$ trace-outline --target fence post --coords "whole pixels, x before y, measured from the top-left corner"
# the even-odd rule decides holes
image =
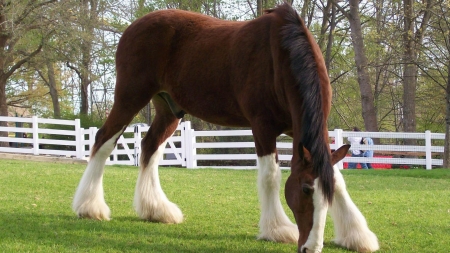
[[[93,147],[93,146],[95,142],[95,138],[97,131],[97,127],[90,127],[89,130],[89,155],[91,154]]]
[[[35,155],[39,155],[39,144],[38,127],[38,117],[36,116],[32,116],[32,126],[33,144],[33,154]]]
[[[190,168],[197,168],[197,159],[195,158],[196,154],[196,146],[195,148],[196,139],[194,131],[194,129],[190,129],[189,131],[190,135],[191,151],[191,155],[192,167]]]
[[[194,145],[195,141],[194,131],[191,127],[191,122],[189,121],[185,121],[184,127],[185,135],[185,140],[184,145],[185,143],[186,163],[186,167],[189,168],[196,168],[197,166],[197,162],[194,158],[196,151]]]
[[[84,149],[83,148],[83,141],[84,139],[83,130],[81,127],[80,119],[75,119],[75,132],[76,150],[76,158],[81,160]]]
[[[426,132],[425,130],[425,142],[426,160],[426,168],[427,170],[431,170],[432,168],[432,161],[431,144],[431,133],[428,129]]]
[[[180,133],[181,139],[182,139],[180,144],[181,150],[181,156],[182,162],[181,166],[184,167],[186,167],[187,162],[186,147],[185,149],[186,143],[186,139],[185,122],[180,122]]]
[[[140,164],[140,154],[141,144],[141,140],[140,135],[141,137],[141,132],[140,125],[136,125],[134,128],[134,166],[139,166]]]
[[[343,130],[341,129],[336,129],[334,130],[335,134],[335,146],[337,150],[339,148],[344,144],[343,139]],[[344,169],[343,165],[343,161],[341,159],[336,165],[340,170]]]
[[[187,168],[191,168],[193,167],[192,162],[192,154],[191,149],[192,151],[192,145],[190,135],[191,123],[190,121],[186,121],[185,120],[183,129],[184,133],[184,138],[183,147],[185,151],[185,155],[186,165]]]

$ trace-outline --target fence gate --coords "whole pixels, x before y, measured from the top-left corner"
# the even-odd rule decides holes
[[[166,165],[175,166],[177,165],[182,166],[186,166],[186,154],[184,145],[185,131],[185,122],[181,122],[180,124],[172,136],[167,141],[163,156],[158,165]],[[142,150],[141,147],[141,140],[144,136],[143,133],[146,133],[149,129],[149,127],[136,126],[134,129],[134,148],[132,153],[133,161],[132,165],[139,166],[140,164],[140,158]]]

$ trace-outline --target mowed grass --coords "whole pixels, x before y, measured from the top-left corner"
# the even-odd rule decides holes
[[[107,166],[104,178],[105,198],[112,211],[112,221],[96,221],[77,218],[71,209],[72,196],[86,166],[24,161],[0,160],[0,252],[236,252],[296,252],[297,246],[293,244],[285,244],[256,240],[260,212],[256,189],[256,170],[228,170],[206,169],[192,170],[180,168],[160,168],[161,183],[169,199],[178,204],[184,213],[186,219],[182,224],[172,225],[144,222],[137,218],[132,207],[132,201],[138,168],[129,166]],[[418,170],[395,170],[381,171],[365,170],[343,171],[350,195],[367,219],[369,226],[378,236],[381,247],[380,252],[450,252],[450,170],[437,169],[432,171]],[[328,218],[326,227],[324,252],[349,252],[331,243],[334,236],[332,220]],[[284,192],[280,192],[287,213],[292,216],[284,201]],[[290,171],[283,171],[283,185]]]

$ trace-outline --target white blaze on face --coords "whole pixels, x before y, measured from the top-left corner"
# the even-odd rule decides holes
[[[313,221],[313,225],[306,242],[301,248],[300,252],[304,252],[304,249],[308,253],[317,253],[322,251],[323,245],[324,232],[328,207],[328,202],[324,200],[323,194],[321,189],[318,184],[318,177],[314,181],[313,206],[314,204]]]

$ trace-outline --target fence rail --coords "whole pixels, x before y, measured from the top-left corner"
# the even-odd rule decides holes
[[[190,122],[182,122],[172,137],[168,141],[160,165],[183,166],[189,168],[205,167],[252,168],[256,167],[257,159],[251,130],[193,131]],[[40,154],[74,157],[81,159],[89,159],[98,129],[94,127],[87,129],[81,128],[79,119],[69,120],[41,119],[35,116],[31,118],[9,117],[0,117],[0,122],[6,122],[8,126],[0,126],[0,152],[42,155]],[[444,134],[427,131],[423,133],[379,132],[349,132],[338,129],[329,132],[329,136],[335,139],[335,143],[329,145],[331,149],[336,149],[344,144],[348,137],[356,136],[363,137],[370,137],[381,141],[375,145],[353,145],[350,150],[374,150],[375,158],[347,157],[337,165],[342,169],[347,162],[368,163],[389,165],[420,165],[430,169],[434,166],[442,166],[443,160],[435,157],[442,157],[444,150],[443,146]],[[109,159],[106,164],[115,164],[138,165],[141,151],[141,140],[150,127],[136,126],[125,129]],[[292,157],[292,144],[287,136],[281,136],[277,144],[281,166],[288,165]],[[404,145],[400,143],[406,139],[416,139],[417,145]],[[242,161],[247,161],[245,166],[241,165]],[[221,163],[229,160],[228,164]],[[218,150],[225,153],[217,153]]]

